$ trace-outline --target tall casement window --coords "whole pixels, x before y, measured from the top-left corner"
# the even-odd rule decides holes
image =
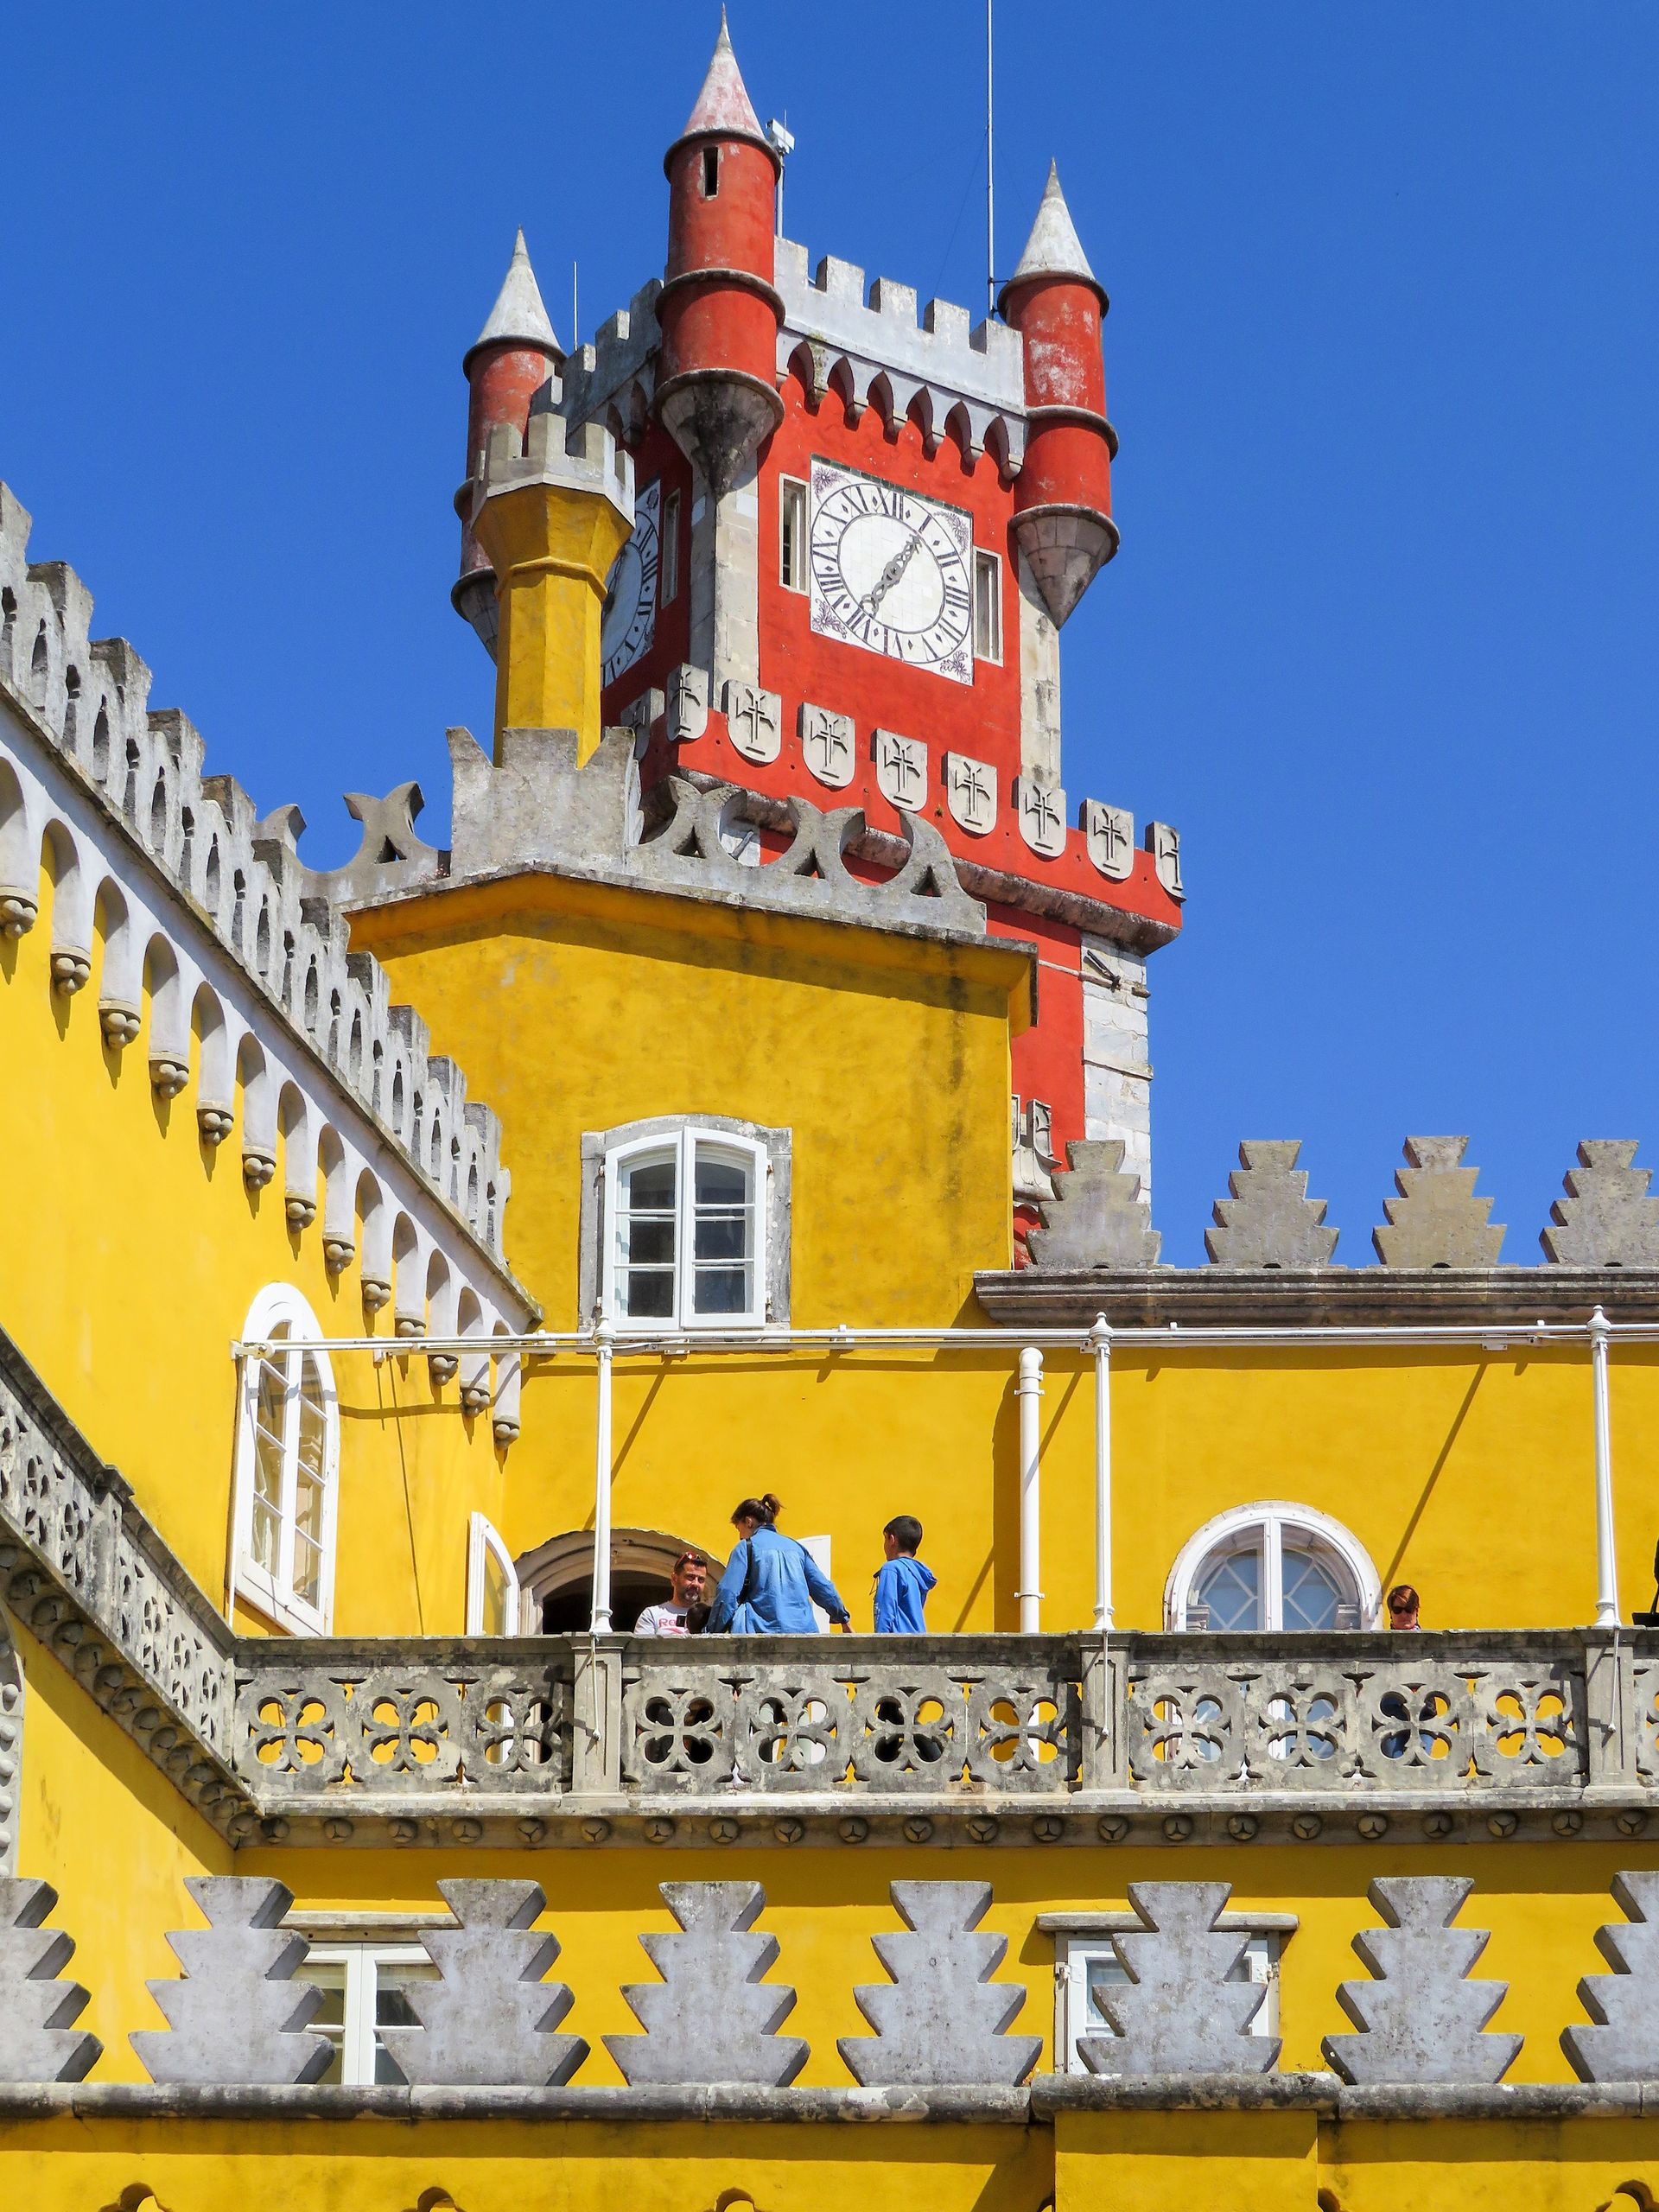
[[[669,493],[664,504],[658,557],[658,603],[666,607],[677,600],[679,593],[681,494],[677,491]]]
[[[325,1634],[332,1616],[339,1452],[338,1410],[332,1371],[315,1317],[301,1294],[288,1285],[273,1285],[258,1294],[244,1325],[243,1340],[268,1346],[245,1360],[235,1469],[234,1591],[277,1624],[302,1634]]]
[[[1379,1580],[1370,1557],[1351,1533],[1325,1515],[1290,1503],[1262,1502],[1232,1510],[1199,1529],[1178,1556],[1166,1591],[1166,1618],[1171,1630],[1317,1630],[1372,1626],[1378,1618]]]
[[[976,549],[974,555],[975,658],[999,664],[1002,659],[1001,563],[995,553]]]
[[[583,1137],[583,1301],[590,1316],[602,1308],[619,1326],[669,1331],[757,1326],[788,1319],[789,1135],[732,1121],[676,1116]]]
[[[519,1632],[519,1582],[511,1553],[497,1530],[484,1515],[475,1512],[470,1516],[467,1595],[467,1631],[469,1635],[513,1636]]]
[[[805,483],[784,477],[779,486],[779,581],[784,589],[804,594],[808,591],[807,559],[808,491]]]
[[[295,1978],[322,1988],[322,2006],[309,2024],[310,2031],[327,2037],[334,2054],[322,2082],[351,2085],[402,2083],[407,2079],[381,2038],[382,2028],[420,2025],[405,1994],[410,1984],[438,1980],[439,1974],[419,1942],[314,1942]]]

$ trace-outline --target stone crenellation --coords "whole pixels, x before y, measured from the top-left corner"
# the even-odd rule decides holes
[[[10,693],[87,791],[120,821],[282,1017],[304,1039],[428,1185],[499,1263],[508,1179],[500,1162],[500,1125],[491,1109],[468,1099],[463,1071],[431,1050],[427,1027],[410,1009],[391,1006],[387,977],[372,957],[347,950],[347,922],[334,898],[351,888],[357,861],[332,877],[305,869],[296,854],[304,818],[290,805],[262,816],[233,777],[206,773],[204,741],[182,713],[149,709],[150,671],[129,643],[91,637],[92,594],[66,564],[29,561],[29,518],[8,488],[0,484],[0,699]],[[43,824],[10,775],[0,777],[0,926],[15,937],[35,925]],[[63,988],[76,988],[90,971],[98,880],[77,859],[72,830],[57,825],[66,848],[54,902],[54,974]],[[411,833],[419,790],[408,785],[388,800],[347,799],[366,830],[359,863],[374,850],[376,882],[385,883],[387,846],[416,874],[434,856]],[[147,945],[118,931],[107,945],[103,993],[111,1040],[136,1034]],[[191,1007],[175,1003],[159,1018],[174,1025],[173,1052],[188,1067]],[[221,1067],[213,1077],[226,1092],[207,1104],[228,1118],[234,1070]]]
[[[592,341],[583,345],[565,362],[562,378],[562,410],[575,426],[606,410],[615,410],[613,431],[632,441],[643,432],[655,387],[655,362],[661,339],[655,306],[663,286],[653,277],[634,295],[627,308],[617,310],[601,325]]]
[[[1345,2082],[1362,2085],[1500,2082],[1520,2053],[1522,2037],[1487,2030],[1507,1993],[1507,1984],[1471,1978],[1489,1940],[1488,1932],[1452,1925],[1475,1885],[1468,1877],[1380,1877],[1370,1885],[1369,1897],[1385,1925],[1355,1935],[1352,1947],[1374,1979],[1340,1984],[1337,2000],[1358,2032],[1325,2037],[1322,2052]]]
[[[1488,1222],[1494,1201],[1474,1194],[1478,1170],[1463,1166],[1468,1137],[1411,1137],[1404,1141],[1405,1166],[1395,1172],[1396,1192],[1382,1201],[1388,1222],[1372,1233],[1381,1269],[1433,1270],[1462,1275],[1497,1273],[1504,1229]],[[1333,1260],[1339,1231],[1325,1224],[1325,1203],[1307,1197],[1308,1173],[1299,1166],[1300,1140],[1246,1140],[1205,1238],[1210,1265],[1218,1270],[1312,1270],[1345,1274]],[[1637,1141],[1584,1141],[1540,1240],[1548,1268],[1659,1269],[1659,1201],[1647,1197],[1649,1172],[1634,1167]],[[1109,1145],[1074,1146],[1070,1166],[1053,1173],[1053,1198],[1041,1203],[1044,1226],[1030,1236],[1031,1264],[1039,1270],[1154,1268],[1159,1254],[1138,1178],[1121,1173],[1122,1159],[1106,1159]]]
[[[1007,474],[1017,473],[1024,454],[1027,426],[1023,340],[1012,326],[988,320],[972,327],[965,308],[930,300],[918,315],[916,289],[880,276],[866,287],[863,270],[836,257],[824,257],[810,273],[805,246],[780,238],[775,247],[775,280],[785,311],[779,338],[779,370],[800,366],[815,404],[836,387],[855,413],[874,404],[892,428],[915,414],[930,451],[946,433],[957,437],[970,461],[988,447]]]

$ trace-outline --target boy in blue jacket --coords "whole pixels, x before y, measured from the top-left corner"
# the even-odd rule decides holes
[[[916,1555],[924,1533],[921,1522],[911,1516],[899,1516],[887,1524],[882,1535],[886,1563],[879,1572],[874,1590],[874,1630],[877,1634],[920,1635],[925,1632],[925,1604],[937,1578]]]

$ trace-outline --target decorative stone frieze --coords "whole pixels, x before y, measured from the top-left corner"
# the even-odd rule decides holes
[[[1135,853],[1135,828],[1133,814],[1126,810],[1093,800],[1084,801],[1079,824],[1084,832],[1087,853],[1093,866],[1107,880],[1126,881],[1133,873]]]
[[[777,2033],[796,2002],[794,1989],[762,1981],[779,1955],[775,1937],[750,1933],[765,1904],[765,1892],[758,1882],[662,1883],[661,1892],[682,1933],[641,1935],[640,1942],[662,1977],[660,1983],[626,1986],[622,1993],[645,2031],[639,2035],[606,2035],[605,2044],[629,2084],[745,2083],[784,2087],[796,2079],[809,2054],[805,2042]]]
[[[709,677],[707,671],[686,663],[675,667],[669,678],[667,690],[667,730],[671,744],[695,741],[706,732],[709,709]]]
[[[1281,2048],[1279,2038],[1253,2036],[1249,2025],[1263,1999],[1261,1989],[1230,1978],[1245,1955],[1249,1932],[1217,1926],[1231,1891],[1227,1883],[1162,1882],[1128,1885],[1128,1900],[1142,1923],[1141,1929],[1111,1937],[1130,1980],[1125,1986],[1103,1985],[1096,1999],[1115,2032],[1111,2036],[1083,2037],[1077,2047],[1086,2066],[1094,2074],[1141,2078],[1167,2074],[1255,2075],[1273,2070]]]
[[[1032,851],[1043,857],[1054,858],[1063,855],[1066,843],[1066,796],[1063,789],[1039,783],[1027,776],[1014,779],[1014,802],[1020,836]]]
[[[1205,1231],[1205,1243],[1211,1263],[1220,1266],[1272,1268],[1329,1266],[1338,1242],[1338,1230],[1323,1227],[1327,1204],[1307,1198],[1308,1174],[1297,1167],[1300,1141],[1244,1141],[1239,1146],[1240,1167],[1229,1177],[1230,1197],[1213,1204],[1214,1228]]]
[[[1488,1224],[1493,1200],[1474,1196],[1478,1170],[1460,1166],[1469,1141],[1466,1136],[1406,1138],[1404,1148],[1407,1166],[1395,1172],[1396,1196],[1382,1202],[1389,1225],[1373,1230],[1372,1241],[1382,1265],[1391,1268],[1491,1267],[1497,1262],[1505,1230]]]
[[[927,749],[924,741],[878,728],[872,734],[872,756],[879,791],[900,812],[916,810],[925,804],[929,787]]]
[[[996,771],[993,765],[952,752],[947,752],[944,762],[947,802],[951,817],[963,830],[975,836],[988,835],[996,825],[998,793]]]
[[[588,2053],[582,2037],[553,2033],[574,2001],[568,1986],[543,1980],[560,1952],[553,1935],[531,1932],[546,1902],[541,1886],[525,1880],[452,1878],[437,1885],[457,1924],[421,1930],[421,1942],[442,1977],[437,1983],[411,1983],[406,1995],[419,2025],[382,2028],[380,2038],[411,2083],[538,2088],[565,2083]]]
[[[1152,855],[1158,880],[1170,897],[1178,901],[1185,901],[1185,892],[1181,869],[1179,833],[1169,824],[1153,821],[1147,824],[1145,847]]]
[[[1567,1172],[1563,1181],[1566,1196],[1551,1204],[1551,1224],[1541,1232],[1540,1242],[1549,1264],[1592,1267],[1659,1268],[1659,1199],[1647,1195],[1652,1175],[1634,1166],[1637,1141],[1584,1141],[1577,1147],[1577,1166]]]
[[[1613,1877],[1612,1895],[1627,1916],[1626,1923],[1605,1924],[1596,1932],[1595,1943],[1612,1973],[1581,1979],[1577,1993],[1593,2024],[1568,2026],[1560,2036],[1561,2046],[1580,2081],[1659,2083],[1659,1872],[1622,1872]]]
[[[1151,1228],[1149,1209],[1142,1198],[1141,1177],[1122,1171],[1126,1146],[1122,1139],[1069,1143],[1066,1168],[1054,1176],[1054,1198],[1039,1205],[1043,1227],[1030,1233],[1028,1242],[1034,1268],[1041,1271],[1096,1268],[1153,1268],[1158,1261],[1162,1238]]]
[[[321,1987],[293,1981],[308,1948],[303,1937],[279,1925],[293,1903],[292,1893],[279,1882],[258,1877],[188,1877],[185,1885],[209,1926],[169,1934],[168,1941],[184,1971],[183,1979],[150,1981],[147,1986],[169,2024],[167,2029],[133,2031],[129,2039],[152,2082],[183,2083],[298,2084],[319,2081],[333,2054],[327,2037],[306,2031],[323,2000]]]
[[[57,1892],[43,1881],[0,1876],[0,2082],[80,2082],[103,2050],[99,2038],[72,2026],[90,1999],[86,1987],[60,1979],[76,1947],[68,1934],[42,1926],[58,1902]]]
[[[743,758],[760,766],[777,760],[782,748],[782,702],[779,696],[749,683],[728,681],[723,685],[722,703],[730,743]]]
[[[1017,2085],[1027,2078],[1042,2050],[1041,2036],[1014,2036],[1007,2032],[1025,2003],[1023,1987],[992,1981],[1007,1953],[1006,1937],[976,1932],[992,1899],[988,1883],[896,1881],[889,1885],[892,1900],[908,1932],[873,1936],[873,1945],[892,1982],[855,1988],[855,1997],[874,2036],[839,2038],[837,2048],[855,2078],[862,2086],[994,2083]]]
[[[803,758],[810,775],[829,788],[843,788],[852,781],[855,766],[855,733],[851,716],[804,702],[799,709],[798,724]]]
[[[1471,1878],[1439,1877],[1377,1878],[1367,1894],[1386,1925],[1356,1935],[1352,1948],[1376,1979],[1340,1984],[1337,1999],[1359,2032],[1324,2037],[1323,2053],[1344,2081],[1363,2085],[1501,2082],[1521,2050],[1522,2037],[1484,2031],[1507,1993],[1507,1984],[1468,1979],[1489,1940],[1488,1933],[1451,1925],[1474,1885]]]

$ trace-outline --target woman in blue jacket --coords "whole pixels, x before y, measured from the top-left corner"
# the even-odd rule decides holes
[[[801,1543],[781,1534],[774,1525],[782,1506],[773,1495],[744,1500],[730,1517],[741,1540],[734,1548],[720,1585],[705,1633],[810,1634],[818,1631],[812,1603],[821,1606],[844,1632],[849,1626],[849,1614],[834,1586]]]

